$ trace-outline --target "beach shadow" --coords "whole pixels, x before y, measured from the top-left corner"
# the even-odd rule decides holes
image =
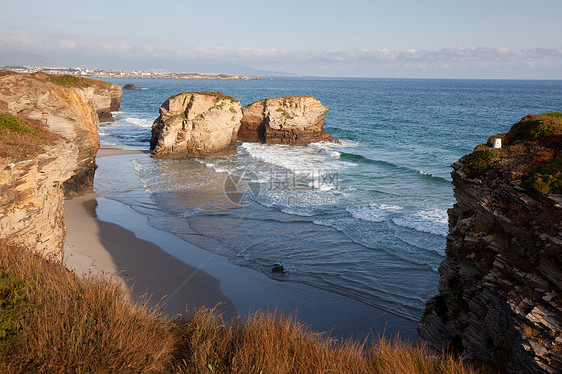
[[[213,277],[206,272],[182,261],[165,252],[162,248],[151,242],[137,238],[133,232],[116,224],[99,220],[96,215],[97,199],[91,199],[83,203],[87,212],[95,218],[98,226],[100,242],[111,256],[120,276],[130,289],[130,294],[133,300],[137,300],[142,297],[150,297],[149,305],[158,305],[164,313],[173,316],[179,315],[190,316],[202,307],[216,308],[218,313],[223,313],[227,317],[232,317],[236,315],[236,310],[233,303],[222,293],[219,280]]]

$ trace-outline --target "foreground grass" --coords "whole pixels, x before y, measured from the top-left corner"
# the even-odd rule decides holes
[[[325,335],[311,331],[294,319],[275,314],[258,312],[246,320],[237,319],[227,321],[209,309],[201,310],[188,320],[169,320],[143,302],[131,302],[119,284],[99,277],[78,278],[61,266],[45,260],[18,247],[0,242],[0,372],[89,373],[472,373],[471,369],[447,355],[433,356],[422,347],[407,345],[397,339],[393,342],[382,339],[370,343],[340,342]]]

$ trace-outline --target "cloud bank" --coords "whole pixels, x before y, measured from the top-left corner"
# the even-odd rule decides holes
[[[213,63],[246,65],[261,69],[288,71],[304,75],[343,76],[368,76],[445,77],[488,78],[500,72],[499,78],[508,78],[500,75],[511,74],[511,78],[541,78],[562,79],[562,48],[547,48],[517,49],[501,47],[482,47],[468,48],[455,46],[430,50],[349,49],[301,51],[303,50],[216,47],[201,47],[191,48],[183,46],[158,43],[131,43],[89,39],[79,36],[57,35],[27,35],[5,34],[0,36],[0,51],[17,51],[41,54],[60,61],[67,61],[79,65],[100,67],[157,69],[162,66],[174,71],[181,70],[181,66],[190,63]]]

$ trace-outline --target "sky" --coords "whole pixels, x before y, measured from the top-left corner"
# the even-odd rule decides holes
[[[263,70],[288,72],[300,75],[347,77],[562,79],[562,0],[486,0],[458,1],[426,0],[363,1],[359,0],[205,1],[155,0],[118,1],[0,0],[0,53],[17,52],[35,53],[66,65],[112,69],[145,70],[161,69],[178,72],[189,72],[195,69],[233,69],[237,64]]]

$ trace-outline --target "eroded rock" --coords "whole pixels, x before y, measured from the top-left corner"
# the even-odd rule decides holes
[[[323,105],[319,100],[311,96],[289,96],[263,99],[245,106],[242,110],[243,116],[237,138],[241,141],[275,144],[305,145],[315,142],[325,141],[338,142],[334,137],[323,129],[325,116],[329,108]]]
[[[158,158],[203,157],[215,157],[237,153],[237,135],[242,115],[240,102],[236,99],[218,92],[185,92],[171,97],[163,103],[160,109],[160,115],[155,121],[152,127],[151,149],[153,150],[152,156]]]

